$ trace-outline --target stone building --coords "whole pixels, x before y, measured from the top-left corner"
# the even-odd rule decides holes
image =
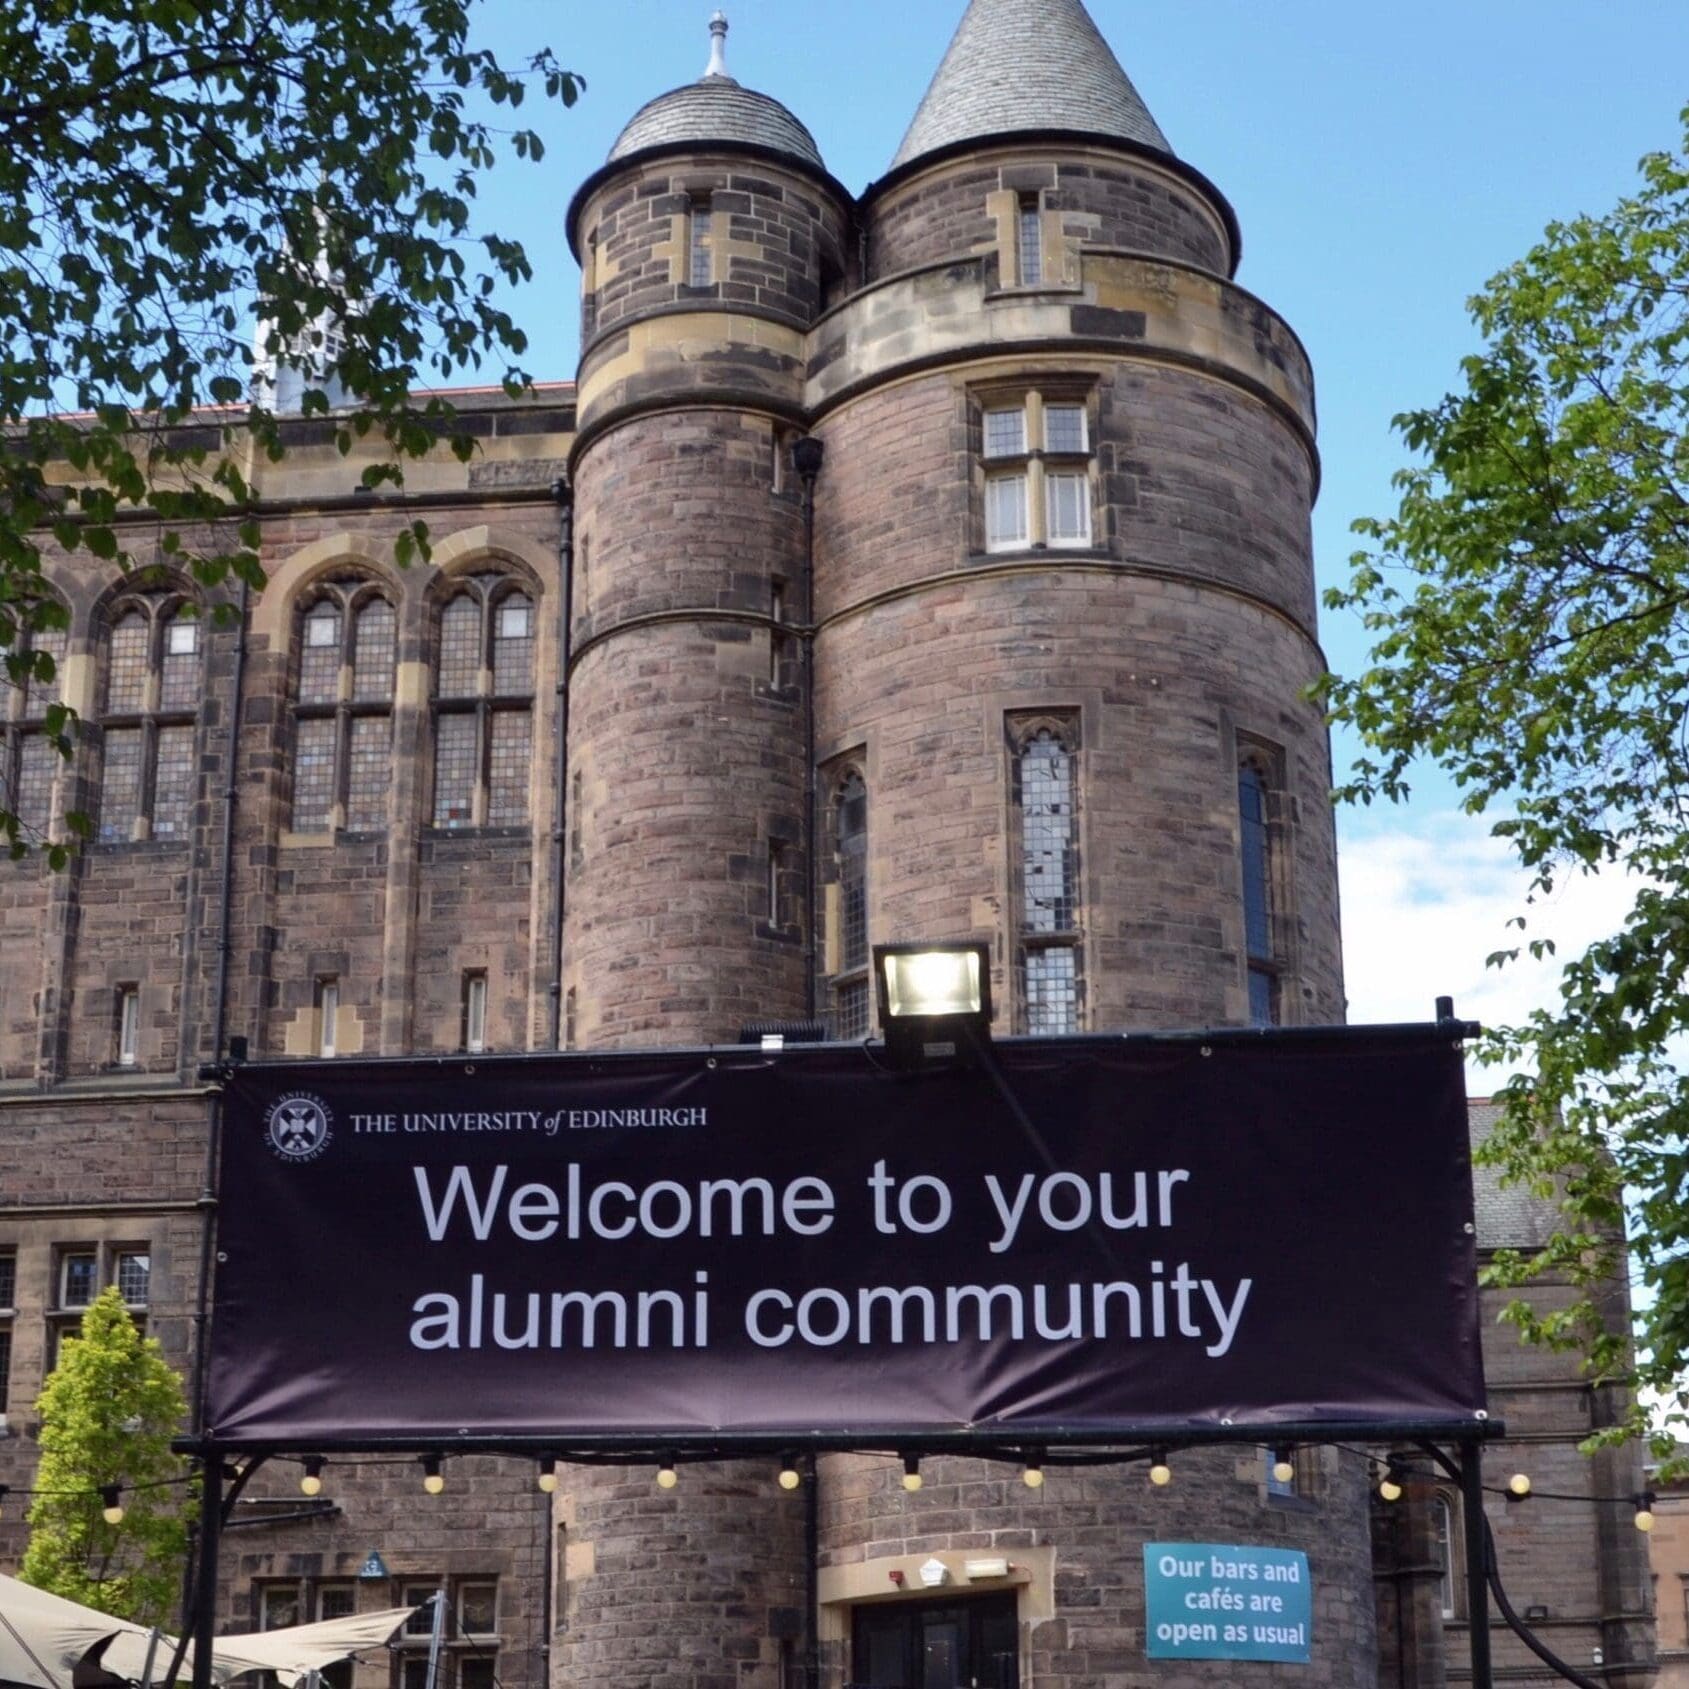
[[[33,1399],[61,1329],[112,1281],[185,1366],[193,1356],[210,1102],[199,1068],[239,1036],[255,1060],[731,1042],[746,1023],[820,1021],[839,1039],[872,1034],[871,940],[986,937],[1002,1032],[1336,1022],[1344,1016],[1327,734],[1304,690],[1320,673],[1309,518],[1318,480],[1312,371],[1291,327],[1235,282],[1240,230],[1223,193],[1173,151],[1079,0],[973,0],[886,174],[857,196],[831,176],[799,119],[726,74],[720,39],[705,76],[642,107],[568,210],[584,281],[579,375],[522,399],[456,394],[480,450],[412,467],[402,497],[364,494],[325,421],[292,420],[286,461],[255,469],[269,587],[229,626],[199,615],[193,586],[160,568],[114,580],[81,558],[49,567],[70,616],[55,687],[85,723],[72,762],[57,762],[40,731],[50,688],[7,693],[0,746],[12,806],[45,834],[72,808],[96,816],[95,840],[59,875],[30,862],[0,877],[0,1483],[28,1485]],[[577,1684],[776,1689],[803,1682],[1070,1685],[1232,1682],[1261,1667],[1159,1667],[1144,1660],[1141,1546],[1148,1539],[1257,1542],[1307,1550],[1316,1588],[1311,1683],[1432,1687],[1464,1674],[1455,1498],[1422,1472],[1393,1513],[1375,1498],[1368,1450],[1302,1450],[1284,1482],[1261,1450],[1186,1455],[1164,1491],[1133,1470],[1061,1473],[1035,1493],[987,1462],[932,1461],[916,1494],[886,1460],[835,1455],[795,1493],[750,1463],[691,1469],[671,1492],[642,1472],[574,1471],[547,1497],[528,1468],[487,1458],[454,1463],[444,1495],[423,1497],[414,1462],[331,1467],[315,1500],[277,1465],[239,1503],[221,1566],[230,1629],[449,1592],[449,1689]],[[1514,1598],[1548,1606],[1561,1652],[1615,1685],[1651,1680],[1645,1561],[1636,1533],[1497,1499],[1493,1517]],[[1640,1487],[1620,1456],[1598,1471],[1571,1450],[1606,1409],[1564,1365],[1492,1338],[1498,1406],[1520,1433],[1518,1457],[1566,1490]],[[420,1632],[357,1672],[359,1689],[421,1689],[427,1656]],[[395,570],[391,539],[420,513],[435,536],[429,565]],[[1498,1197],[1482,1211],[1491,1245],[1538,1221]],[[1497,1632],[1508,1681],[1553,1681]],[[0,1560],[22,1552],[15,1507],[0,1522]],[[934,1597],[916,1573],[935,1558],[951,1579]],[[969,1580],[982,1555],[1011,1569]]]

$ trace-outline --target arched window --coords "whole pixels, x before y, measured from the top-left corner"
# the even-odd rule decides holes
[[[1017,902],[1017,935],[1024,1031],[1046,1035],[1078,1032],[1081,1020],[1076,721],[1035,719],[1010,724],[1013,800],[1018,822],[1019,892]]]
[[[848,767],[836,781],[831,814],[833,883],[829,888],[829,930],[835,940],[831,962],[831,994],[834,1037],[843,1040],[865,1039],[871,1028],[867,879],[867,797],[864,777],[858,768]]]
[[[292,825],[295,832],[373,831],[385,828],[391,775],[392,707],[397,650],[395,609],[374,584],[354,577],[322,583],[305,606],[299,628],[294,714],[295,732]]]
[[[102,714],[103,765],[97,839],[106,844],[147,838],[186,839],[194,800],[194,739],[202,670],[201,622],[180,599],[161,592],[123,598],[113,608],[108,636]]]
[[[1263,756],[1251,749],[1240,750],[1238,762],[1238,793],[1241,871],[1250,1024],[1260,1026],[1277,1024],[1279,1017],[1279,967],[1273,922],[1273,844],[1270,826],[1271,777]]]
[[[444,828],[524,825],[528,821],[536,631],[533,601],[517,582],[505,576],[485,573],[465,581],[442,608],[439,620],[434,693],[434,770],[433,825]]]
[[[3,688],[3,744],[0,748],[0,803],[17,817],[24,835],[45,838],[53,827],[60,770],[66,766],[55,737],[47,732],[47,712],[60,701],[60,678],[68,642],[65,628],[44,628],[21,636],[15,655],[44,653],[51,658],[55,672],[52,679],[30,678],[19,684],[6,679]]]

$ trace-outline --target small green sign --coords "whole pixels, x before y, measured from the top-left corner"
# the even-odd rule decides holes
[[[1259,1546],[1194,1543],[1146,1543],[1144,1549],[1146,1604],[1146,1655],[1152,1659],[1221,1659],[1304,1663],[1310,1660],[1312,1593],[1306,1553]]]

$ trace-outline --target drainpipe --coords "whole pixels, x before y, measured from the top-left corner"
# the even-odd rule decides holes
[[[819,1598],[819,1460],[813,1453],[807,1458],[804,1489],[805,1499],[804,1534],[805,1538],[806,1582],[804,1626],[804,1680],[808,1689],[821,1689],[818,1630]]]
[[[238,634],[231,680],[226,747],[226,780],[222,823],[217,965],[212,1006],[212,1062],[223,1062],[228,1020],[228,990],[232,952],[232,876],[235,818],[238,799],[238,763],[248,641],[250,585],[242,579],[238,604]],[[196,1204],[201,1216],[200,1252],[194,1323],[194,1369],[192,1391],[192,1424],[195,1436],[203,1436],[207,1360],[207,1338],[222,1108],[220,1090],[208,1099],[206,1138],[202,1188]]]
[[[807,906],[804,952],[805,984],[805,1018],[812,1022],[818,1018],[817,945],[818,816],[817,812],[814,630],[815,614],[814,567],[815,539],[815,485],[824,460],[825,444],[819,437],[804,435],[792,445],[792,463],[801,481],[803,496],[804,550],[802,629],[804,726],[805,816],[805,887]]]
[[[569,675],[572,635],[571,612],[572,599],[574,510],[572,486],[561,476],[550,487],[560,513],[558,552],[560,575],[557,686],[557,747],[552,838],[556,903],[551,945],[549,1043],[552,1050],[563,1047],[563,931],[565,900],[569,703]]]

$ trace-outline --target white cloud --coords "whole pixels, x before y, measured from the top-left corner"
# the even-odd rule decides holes
[[[1452,995],[1459,1016],[1497,1026],[1518,1021],[1533,1008],[1552,1004],[1561,967],[1593,940],[1617,930],[1634,896],[1637,880],[1615,869],[1594,877],[1571,875],[1561,880],[1550,899],[1526,906],[1527,878],[1503,842],[1490,837],[1486,822],[1448,811],[1417,815],[1405,811],[1390,830],[1354,831],[1343,842],[1340,859],[1346,985],[1351,1023],[1429,1020],[1438,995]],[[1485,966],[1488,954],[1523,944],[1531,937],[1550,937],[1560,953],[1539,963],[1527,955],[1498,969]],[[1524,934],[1506,923],[1522,912],[1530,919]]]

